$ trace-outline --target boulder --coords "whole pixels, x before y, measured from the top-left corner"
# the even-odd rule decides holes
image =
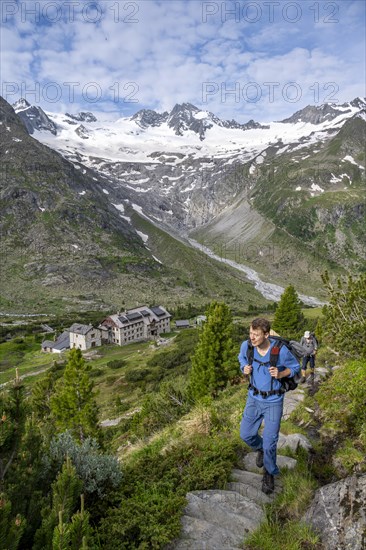
[[[362,550],[366,548],[366,474],[359,476],[352,476],[325,486],[316,491],[312,504],[304,516],[304,521],[310,524],[321,536],[324,550]]]
[[[312,448],[312,446],[309,440],[306,436],[297,433],[293,434],[286,435],[279,433],[279,439],[277,448],[280,449],[287,447],[289,447],[292,451],[296,452],[300,446],[301,447],[308,451]]]

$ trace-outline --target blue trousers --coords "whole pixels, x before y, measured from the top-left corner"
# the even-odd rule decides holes
[[[280,474],[276,463],[277,451],[277,446],[279,435],[280,425],[283,409],[283,400],[275,402],[255,399],[248,393],[246,405],[243,414],[240,427],[240,438],[254,450],[264,449],[264,466],[268,473],[272,475]],[[258,433],[258,432],[263,419],[264,423],[263,438]]]

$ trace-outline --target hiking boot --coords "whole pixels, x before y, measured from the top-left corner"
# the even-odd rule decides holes
[[[303,375],[300,380],[301,385],[302,384],[305,383],[306,379],[305,375],[304,377]]]
[[[311,384],[315,383],[314,382],[314,372],[310,372],[312,373],[310,374],[308,382]]]
[[[258,468],[262,468],[264,463],[263,458],[264,454],[263,449],[259,449],[257,452],[256,461],[256,465]]]
[[[268,495],[273,493],[274,491],[274,476],[270,474],[265,470],[264,473],[262,481],[262,492]]]

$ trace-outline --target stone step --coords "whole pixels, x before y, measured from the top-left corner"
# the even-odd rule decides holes
[[[263,511],[262,507],[256,504],[248,498],[239,494],[234,491],[216,490],[204,490],[200,491],[194,491],[191,493],[196,495],[203,500],[208,502],[214,506],[222,506],[233,514],[237,514],[249,518],[253,518],[253,515],[260,518],[263,516]]]
[[[256,452],[249,452],[244,458],[244,463],[245,469],[251,472],[258,473],[262,473],[263,469],[257,467],[255,462],[257,454]],[[296,459],[280,455],[277,455],[277,464],[280,469],[286,467],[293,470],[297,463]]]
[[[244,534],[248,533],[256,528],[259,523],[259,520],[253,518],[253,512],[251,517],[234,513],[222,504],[215,503],[211,501],[202,499],[197,495],[193,493],[188,493],[186,496],[188,503],[184,511],[185,515],[194,518],[204,520],[218,527],[223,527],[234,535],[243,538]]]
[[[257,487],[253,487],[250,485],[236,481],[234,482],[230,482],[226,484],[226,489],[234,491],[241,495],[246,497],[254,502],[259,505],[269,504],[274,499],[274,494],[270,495],[267,495],[261,491],[261,484]]]
[[[234,482],[240,482],[247,485],[251,485],[255,489],[261,488],[262,483],[263,475],[243,470],[234,469],[232,472],[232,477]],[[277,475],[275,478],[275,493],[278,494],[282,489],[283,485],[281,481]]]
[[[223,548],[220,541],[220,546],[216,545],[211,541],[208,542],[206,541],[182,540],[178,540],[178,541],[169,545],[164,548],[164,550],[242,550],[242,547],[236,546],[228,546]]]
[[[215,525],[205,520],[185,515],[181,519],[182,528],[181,537],[182,541],[187,542],[187,539],[196,543],[202,544],[202,548],[206,543],[206,548],[212,550],[216,548],[222,550],[234,547],[241,546],[245,535],[244,531],[239,537],[223,526]]]

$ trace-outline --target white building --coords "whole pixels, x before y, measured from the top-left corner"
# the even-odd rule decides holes
[[[171,316],[165,308],[161,306],[156,306],[149,308],[145,305],[140,307],[128,310],[123,313],[119,313],[109,316],[101,323],[100,327],[103,332],[108,331],[108,342],[120,345],[124,345],[136,341],[147,340],[159,336],[160,334],[170,332],[170,320]]]
[[[101,346],[101,331],[97,328],[95,328],[91,325],[86,325],[75,323],[69,328],[70,340],[70,347],[71,349],[75,348],[83,351],[94,347]]]

